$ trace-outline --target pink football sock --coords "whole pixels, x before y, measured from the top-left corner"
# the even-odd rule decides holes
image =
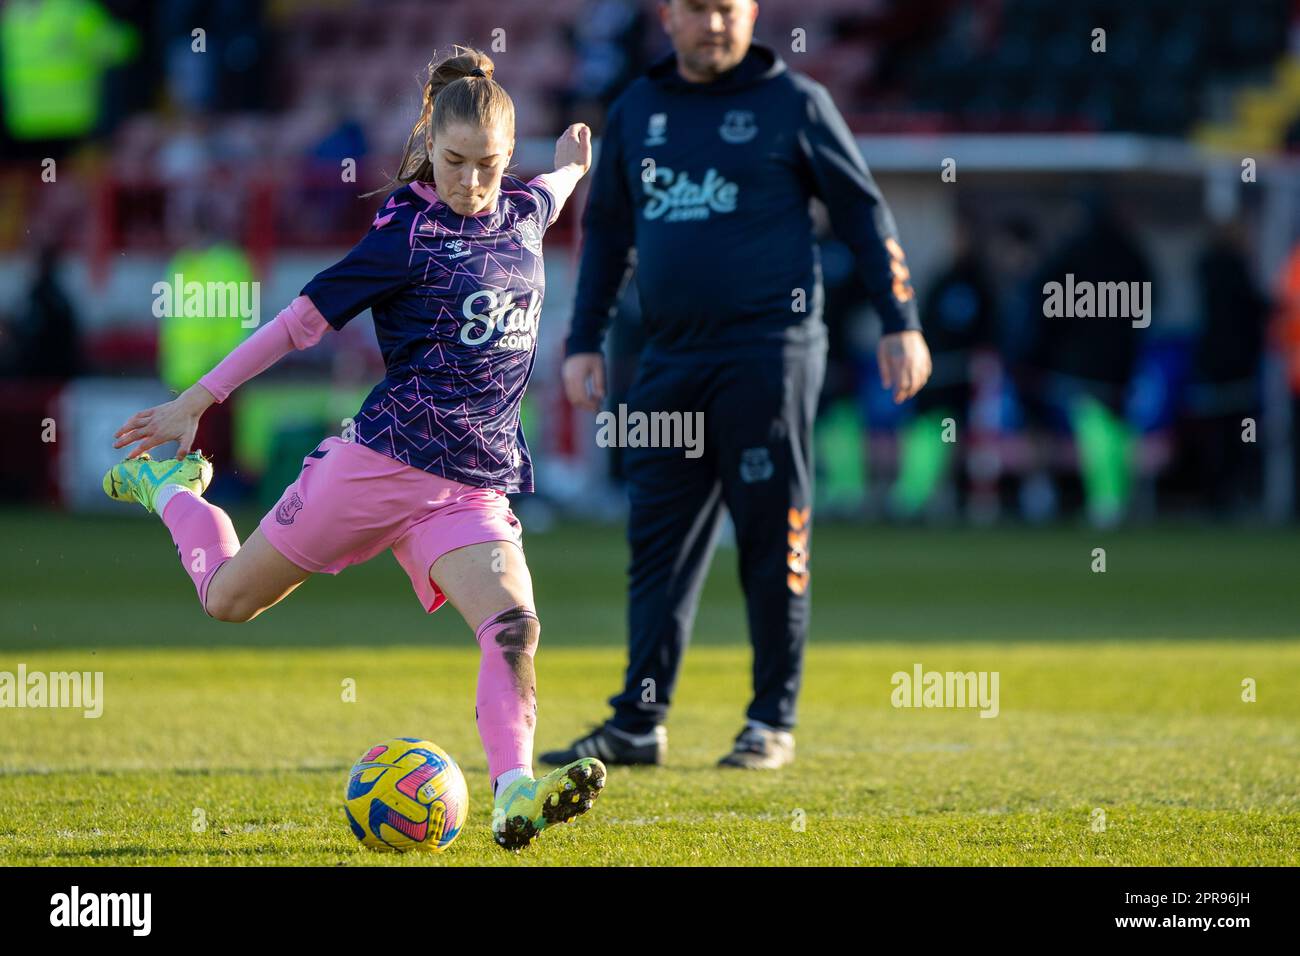
[[[482,650],[476,701],[477,724],[487,758],[490,780],[494,781],[507,770],[520,769],[532,776],[532,754],[536,715],[536,694],[533,661],[540,634],[540,625],[535,613],[523,607],[516,607],[501,612],[483,622],[475,635]]]
[[[240,542],[231,521],[225,512],[190,491],[182,491],[173,495],[162,510],[161,517],[171,534],[183,566],[192,579],[206,614],[206,597],[209,584],[217,569],[234,555],[240,548]]]

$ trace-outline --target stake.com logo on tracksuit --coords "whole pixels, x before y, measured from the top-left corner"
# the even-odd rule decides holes
[[[736,210],[738,186],[728,181],[711,168],[706,173],[701,184],[693,183],[688,173],[678,173],[668,168],[658,168],[653,180],[644,183],[644,191],[650,198],[641,211],[647,220],[663,218],[668,222],[707,218],[713,212],[728,213]],[[666,188],[660,188],[659,182],[664,183]]]

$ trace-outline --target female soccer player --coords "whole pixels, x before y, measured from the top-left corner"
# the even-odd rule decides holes
[[[458,46],[452,56],[430,65],[420,117],[408,140],[392,191],[363,239],[344,259],[314,277],[291,304],[175,400],[137,413],[116,433],[115,448],[139,442],[104,478],[105,493],[161,515],[207,614],[222,621],[246,622],[281,600],[313,573],[334,573],[391,548],[429,613],[449,599],[474,631],[481,649],[476,717],[494,790],[494,840],[508,850],[524,847],[545,827],[585,813],[605,783],[605,766],[597,759],[578,760],[535,781],[531,767],[536,705],[533,659],[540,633],[531,581],[507,493],[533,490],[532,469],[520,422],[520,403],[532,369],[544,284],[542,237],[591,163],[590,129],[571,125],[556,143],[555,170],[526,183],[504,174],[514,147],[514,105],[493,77],[493,62],[479,51]],[[302,472],[241,548],[228,515],[201,497],[212,476],[212,464],[191,448],[200,417],[208,407],[294,349],[305,349],[370,307],[388,373],[355,417],[355,440],[328,437],[304,460]],[[177,458],[153,462],[144,451],[177,439]]]

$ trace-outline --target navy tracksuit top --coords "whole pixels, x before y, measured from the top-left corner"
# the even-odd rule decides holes
[[[598,351],[623,283],[634,265],[649,351],[677,356],[715,355],[823,342],[821,269],[807,200],[814,195],[826,204],[834,233],[851,249],[886,333],[921,327],[894,221],[844,121],[823,85],[790,70],[773,50],[754,43],[740,64],[710,83],[690,83],[677,74],[675,54],[660,60],[620,95],[610,108],[583,220],[584,240],[567,354]]]

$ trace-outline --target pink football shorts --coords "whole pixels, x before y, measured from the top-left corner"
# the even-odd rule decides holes
[[[434,562],[448,552],[469,545],[501,540],[522,545],[522,528],[503,493],[462,484],[404,464],[354,442],[330,436],[305,458],[300,476],[285,490],[276,506],[263,517],[259,526],[274,548],[299,567],[312,572],[336,574],[350,565],[361,563],[390,548],[409,577],[422,604],[430,614],[447,600],[428,573]]]

